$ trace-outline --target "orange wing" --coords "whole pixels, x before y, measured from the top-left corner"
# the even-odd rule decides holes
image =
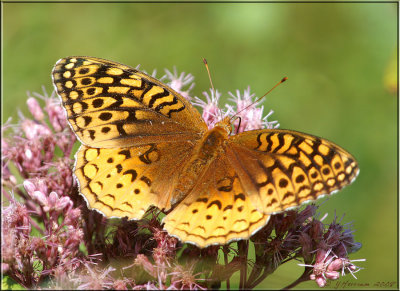
[[[140,219],[148,207],[152,205],[167,209],[171,207],[172,193],[177,181],[177,174],[187,159],[194,146],[208,128],[198,111],[181,95],[157,80],[137,70],[118,63],[91,57],[68,57],[57,61],[52,73],[54,85],[66,111],[69,124],[83,145],[76,155],[75,172],[81,192],[91,208],[96,209],[107,216],[127,216],[132,219]]]
[[[244,190],[244,186],[239,179],[235,170],[225,156],[222,155],[214,161],[199,179],[196,185],[185,199],[178,204],[175,209],[164,218],[165,228],[169,234],[178,237],[181,241],[192,243],[200,247],[204,247],[215,244],[224,244],[234,240],[244,239],[248,238],[267,223],[270,216],[259,212],[251,202]]]
[[[154,205],[162,209],[168,210],[171,206],[172,194],[178,182],[178,177],[191,151],[190,144],[182,142],[178,143],[163,143],[124,148],[92,148],[82,145],[76,155],[75,174],[79,182],[80,191],[90,207],[99,211],[108,217],[122,217],[126,216],[130,219],[140,219],[147,210],[149,206]]]
[[[68,57],[58,61],[53,70],[53,81],[57,92],[61,99],[68,116],[69,123],[80,140],[88,146],[101,148],[124,147],[164,141],[168,142],[199,139],[208,128],[198,111],[181,95],[157,80],[137,70],[121,64],[93,57]]]
[[[269,214],[275,213],[298,206],[304,202],[322,197],[327,194],[331,194],[350,184],[355,179],[359,172],[358,166],[353,156],[345,150],[331,142],[324,139],[298,132],[286,130],[256,130],[241,133],[230,138],[226,150],[229,161],[236,171],[245,191],[249,196],[253,204],[259,211]]]

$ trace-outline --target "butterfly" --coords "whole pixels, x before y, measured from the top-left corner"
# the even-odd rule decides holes
[[[79,190],[90,208],[98,211],[107,217],[124,217],[135,220],[141,219],[152,204],[167,213],[163,220],[165,231],[183,241],[202,247],[218,244],[225,244],[234,240],[247,239],[268,222],[270,215],[294,208],[306,202],[335,192],[352,182],[360,172],[357,163],[352,155],[334,143],[318,137],[290,130],[272,129],[251,130],[232,135],[231,118],[224,118],[210,130],[196,108],[180,94],[156,79],[126,65],[94,57],[68,57],[59,60],[52,71],[53,83],[65,109],[70,126],[82,144],[75,156],[74,174],[79,184]]]

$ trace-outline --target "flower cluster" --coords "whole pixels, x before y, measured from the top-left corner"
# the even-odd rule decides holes
[[[152,279],[144,284],[140,284],[135,287],[135,289],[168,289],[191,289],[189,290],[206,289],[197,282],[202,280],[201,278],[197,278],[200,274],[194,274],[193,269],[194,265],[192,265],[187,268],[175,262],[174,261],[176,255],[178,240],[175,238],[170,236],[160,228],[156,227],[152,227],[153,233],[154,234],[153,238],[156,242],[156,247],[153,248],[151,257],[152,261],[146,256],[139,253],[134,261],[134,265],[141,268]]]
[[[3,208],[2,219],[2,251],[3,255],[2,269],[14,279],[26,287],[39,285],[48,276],[59,275],[75,269],[79,266],[80,255],[79,248],[83,238],[83,231],[81,227],[81,211],[73,206],[73,202],[68,194],[76,185],[72,177],[72,161],[69,157],[76,139],[67,125],[63,109],[55,98],[47,95],[44,90],[44,95],[34,94],[45,102],[44,111],[36,98],[29,96],[27,104],[34,120],[25,118],[22,114],[19,126],[12,126],[7,124],[1,129],[5,131],[11,129],[15,132],[12,137],[5,137],[2,141],[2,186],[11,189],[14,195],[10,195],[8,191],[3,191],[3,195],[9,200],[9,205]],[[16,181],[23,179],[22,188]],[[58,156],[57,152],[63,153]]]
[[[73,161],[71,157],[76,138],[67,124],[65,113],[54,93],[49,96],[44,89],[44,94],[28,94],[27,105],[33,118],[27,118],[21,114],[19,125],[11,125],[9,121],[2,126],[2,177],[3,195],[9,202],[2,205],[2,272],[26,288],[91,289],[195,289],[220,288],[224,282],[229,290],[233,274],[240,273],[239,288],[254,288],[262,282],[281,265],[292,260],[303,260],[304,273],[286,288],[291,288],[306,280],[313,280],[321,287],[325,286],[328,279],[334,280],[348,273],[353,274],[360,270],[347,256],[359,249],[361,244],[355,242],[351,226],[339,223],[336,218],[329,224],[323,224],[324,218],[319,219],[314,204],[295,210],[273,215],[267,224],[247,241],[243,240],[220,246],[212,246],[202,249],[190,244],[184,244],[164,231],[160,220],[164,214],[156,208],[150,208],[141,221],[129,221],[125,219],[107,219],[97,212],[89,210],[83,198],[79,195],[78,186],[73,177]],[[233,121],[233,134],[253,129],[279,127],[278,121],[268,121],[272,110],[263,118],[263,109],[248,88],[242,93],[230,94],[235,105],[227,105],[223,110],[217,105],[222,94],[216,90],[203,93],[207,101],[190,97],[194,77],[189,74],[179,74],[175,69],[161,78],[175,90],[202,109],[202,115],[210,129],[224,117],[236,115],[237,119]],[[255,257],[249,255],[249,244],[254,244]]]
[[[335,280],[339,278],[341,273],[343,277],[347,271],[349,273],[355,278],[354,272],[355,273],[362,269],[352,263],[356,261],[365,261],[365,259],[353,260],[349,260],[348,257],[349,253],[355,252],[361,248],[361,244],[355,242],[352,233],[353,232],[350,227],[345,228],[344,226],[336,222],[336,216],[334,220],[324,232],[324,226],[321,221],[315,221],[313,225],[313,229],[312,233],[303,232],[302,234],[303,240],[309,244],[311,243],[316,251],[314,264],[298,264],[301,266],[312,268],[312,272],[310,275],[310,280],[315,280],[319,287],[323,287],[327,284],[327,279]]]
[[[362,247],[360,243],[354,242],[353,231],[350,225],[342,225],[336,222],[336,218],[329,224],[324,224],[323,221],[326,217],[319,219],[316,212],[317,207],[314,203],[306,206],[303,210],[292,210],[272,216],[267,226],[257,233],[252,237],[256,250],[256,264],[264,265],[265,273],[259,277],[262,278],[282,264],[293,259],[301,259],[306,263],[298,265],[305,267],[304,273],[292,284],[286,287],[290,288],[299,283],[310,279],[315,281],[321,288],[326,285],[327,279],[334,280],[339,279],[340,273],[336,271],[340,269],[343,277],[347,271],[353,274],[361,269],[354,265],[348,258],[349,254],[356,251]]]

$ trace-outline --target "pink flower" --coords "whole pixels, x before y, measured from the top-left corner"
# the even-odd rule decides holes
[[[157,273],[155,267],[144,254],[139,254],[136,258],[134,264],[143,267],[144,270],[152,276],[155,277],[157,277]]]
[[[178,75],[177,71],[175,66],[172,73],[169,70],[165,69],[166,75],[167,76],[163,76],[160,80],[166,79],[169,80],[168,85],[174,90],[178,92],[187,99],[191,101],[191,98],[189,94],[190,90],[194,87],[195,84],[193,83],[194,79],[194,76],[190,74],[185,74],[183,71],[178,77]],[[183,87],[187,86],[189,85],[188,89],[184,90]]]
[[[204,101],[201,99],[197,97],[195,97],[195,99],[192,103],[202,108],[203,114],[202,112],[202,116],[204,120],[208,126],[208,128],[213,128],[217,122],[221,121],[227,114],[222,112],[218,105],[218,102],[222,94],[218,92],[218,90],[213,91],[215,90],[210,89],[210,96],[207,92],[203,92],[204,97],[205,95],[206,101]]]
[[[235,102],[236,106],[235,110],[231,105],[226,105],[228,114],[232,116],[235,115],[241,118],[240,125],[239,129],[239,120],[235,120],[235,132],[241,133],[245,131],[265,128],[270,129],[279,127],[278,121],[267,121],[268,117],[273,113],[272,109],[264,118],[263,115],[263,106],[258,107],[260,102],[253,103],[258,98],[255,98],[255,94],[250,94],[250,86],[247,89],[243,91],[243,95],[241,95],[240,91],[236,89],[236,96],[229,92],[229,94],[232,98],[231,101]]]
[[[52,134],[51,130],[44,124],[40,123],[27,119],[26,119],[22,121],[21,126],[24,133],[28,140],[34,140],[38,138],[38,137],[42,137],[52,135]]]
[[[61,106],[58,100],[57,101],[54,99],[50,98],[46,100],[46,106],[45,108],[48,114],[50,123],[56,132],[60,132],[61,131],[67,127],[67,122],[66,115],[64,110]]]
[[[35,120],[41,121],[44,119],[44,115],[43,111],[38,102],[35,98],[31,97],[30,96],[27,100],[27,102],[28,108]]]
[[[355,278],[354,273],[360,269],[352,264],[351,261],[345,258],[340,258],[333,254],[331,249],[327,250],[319,249],[316,255],[316,260],[314,265],[302,264],[297,265],[314,268],[311,275],[310,274],[310,279],[315,281],[319,287],[323,287],[327,284],[327,279],[334,280],[338,279],[340,276],[340,270],[342,270],[342,276],[345,276],[344,269],[347,269]],[[360,261],[365,261],[363,260],[357,260]]]
[[[171,274],[170,272],[171,278],[171,287],[180,290],[207,290],[197,282],[205,279],[198,278],[196,277],[201,275],[201,273],[193,274],[194,266],[195,265],[191,265],[188,267],[184,267],[180,265],[176,265]]]

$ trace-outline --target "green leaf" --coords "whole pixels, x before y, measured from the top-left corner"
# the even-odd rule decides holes
[[[27,290],[23,286],[15,282],[12,278],[8,276],[4,276],[2,279],[2,290]]]

